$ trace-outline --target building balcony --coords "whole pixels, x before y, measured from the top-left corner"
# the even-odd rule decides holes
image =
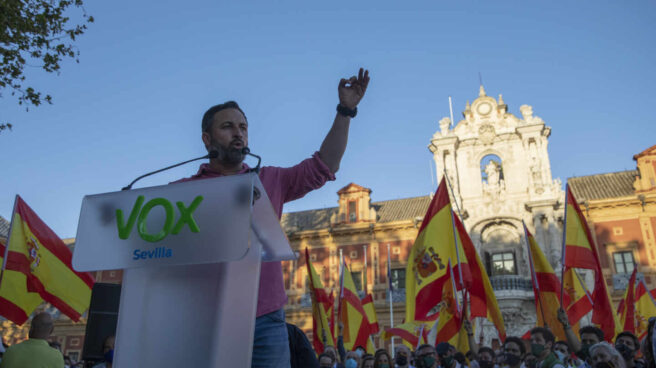
[[[392,296],[392,300],[394,303],[401,302],[405,303],[406,299],[406,289],[404,288],[400,288],[398,289],[393,289],[391,294]],[[385,301],[388,302],[390,301],[390,293],[386,291],[386,296]]]
[[[523,276],[515,275],[501,275],[499,276],[491,276],[490,280],[492,287],[495,291],[509,290],[528,291],[533,291],[532,280]]]

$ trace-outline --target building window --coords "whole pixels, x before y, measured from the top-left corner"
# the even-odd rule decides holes
[[[491,258],[491,262],[492,270],[491,269],[492,276],[505,275],[516,275],[515,257],[513,252],[504,252],[500,253],[493,254]]]
[[[356,202],[354,201],[349,201],[348,204],[348,211],[347,209],[348,217],[348,221],[351,222],[355,222],[357,221]]]
[[[350,253],[350,257],[351,259],[355,259],[358,258],[358,252],[356,251],[351,251]]]
[[[623,228],[621,227],[613,227],[613,234],[616,235],[622,235],[623,233]]]
[[[357,291],[362,291],[362,272],[360,271],[356,272],[351,272],[352,278]]]
[[[398,269],[392,269],[391,272],[391,282],[393,289],[405,289],[406,284],[405,277],[405,269],[400,268]]]
[[[633,254],[631,251],[622,251],[613,253],[613,258],[614,260],[616,273],[620,273],[629,274],[633,272],[635,265]]]
[[[392,250],[392,254],[396,255],[400,255],[401,253],[401,248],[399,247],[393,247]]]

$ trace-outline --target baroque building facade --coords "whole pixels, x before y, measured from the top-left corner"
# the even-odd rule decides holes
[[[440,130],[434,134],[428,146],[433,155],[438,183],[445,174],[451,185],[452,202],[457,203],[466,227],[490,275],[504,319],[508,335],[520,336],[534,326],[536,319],[528,255],[522,223],[533,233],[551,264],[558,269],[562,244],[563,208],[564,194],[561,181],[552,177],[548,152],[548,141],[551,130],[540,117],[534,116],[531,105],[520,106],[521,119],[510,113],[501,95],[496,99],[487,95],[482,85],[478,97],[471,104],[467,102],[462,119],[453,124],[448,116],[439,121]],[[499,334],[489,321],[479,321],[479,328],[487,345]]]

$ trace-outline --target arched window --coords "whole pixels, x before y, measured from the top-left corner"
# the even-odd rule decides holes
[[[500,181],[504,179],[502,164],[502,162],[499,156],[492,154],[488,154],[481,159],[480,165],[482,181],[490,185],[494,185],[499,184]]]

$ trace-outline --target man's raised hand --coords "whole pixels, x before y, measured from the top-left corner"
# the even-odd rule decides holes
[[[338,88],[339,100],[341,105],[351,110],[355,109],[365,93],[370,79],[368,71],[361,68],[359,70],[358,76],[353,76],[348,79],[341,79]]]

